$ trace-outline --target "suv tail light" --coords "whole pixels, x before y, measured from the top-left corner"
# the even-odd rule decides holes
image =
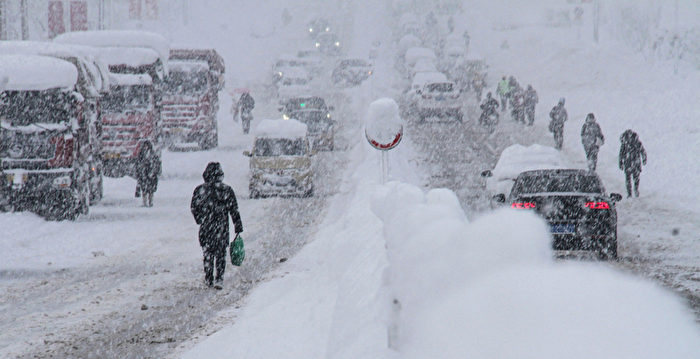
[[[587,207],[591,209],[609,209],[610,207],[608,203],[606,202],[588,202],[584,205]]]
[[[533,202],[515,202],[517,203],[512,203],[511,207],[515,209],[532,209],[536,208],[536,204]]]

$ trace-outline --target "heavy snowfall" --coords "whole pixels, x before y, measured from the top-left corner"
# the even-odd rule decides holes
[[[179,0],[0,0],[0,358],[700,358],[700,3],[695,0],[375,0]],[[231,250],[244,242],[245,258]]]

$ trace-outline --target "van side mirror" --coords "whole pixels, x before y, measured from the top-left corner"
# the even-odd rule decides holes
[[[482,171],[480,175],[482,176],[480,177],[492,177],[493,175],[491,170],[486,170]]]
[[[610,199],[614,202],[618,202],[622,200],[622,195],[618,193],[610,193]]]
[[[499,194],[498,194],[492,197],[493,200],[499,203],[505,203],[506,199],[505,194],[501,194],[503,193]]]
[[[249,151],[245,151],[244,150],[243,155],[247,157],[252,157],[252,153]]]

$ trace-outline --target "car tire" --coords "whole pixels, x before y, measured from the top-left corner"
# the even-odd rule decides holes
[[[309,198],[314,196],[314,188],[312,185],[308,190],[303,193],[303,197],[305,198]]]
[[[613,260],[613,261],[618,259],[618,255],[617,240],[616,235],[611,237],[607,238],[605,242],[601,244],[601,248],[598,252],[599,258],[606,260]]]

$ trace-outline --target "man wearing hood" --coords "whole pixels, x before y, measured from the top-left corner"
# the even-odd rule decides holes
[[[204,183],[195,188],[191,203],[191,210],[196,222],[200,226],[199,235],[199,241],[204,253],[204,261],[205,281],[208,286],[221,289],[226,263],[226,250],[229,244],[229,214],[233,222],[236,235],[243,231],[242,223],[238,209],[236,197],[232,188],[222,182],[224,175],[221,165],[217,162],[210,162],[203,173]],[[214,279],[214,267],[216,267],[216,276]]]
[[[600,146],[604,143],[604,137],[601,129],[596,121],[593,113],[589,113],[587,116],[581,131],[581,138],[587,159],[589,171],[596,171],[597,159]]]
[[[619,168],[625,172],[625,176],[626,188],[628,197],[632,197],[632,191],[634,188],[634,196],[639,197],[639,190],[638,192],[640,174],[642,170],[642,165],[646,165],[647,157],[645,150],[636,132],[635,132],[628,128],[620,137],[621,145],[619,155]]]

